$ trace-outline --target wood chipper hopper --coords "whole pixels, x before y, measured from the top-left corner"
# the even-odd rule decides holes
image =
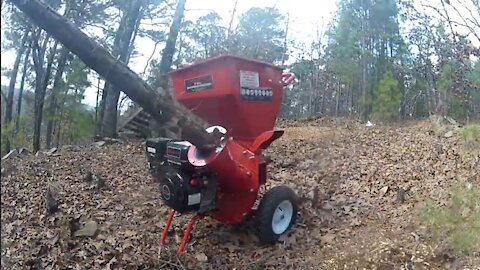
[[[177,254],[182,253],[194,223],[205,216],[209,216],[221,222],[237,224],[251,216],[255,216],[258,235],[261,242],[274,243],[295,222],[297,211],[294,192],[286,186],[274,187],[263,196],[257,209],[253,208],[260,186],[266,183],[267,176],[266,161],[261,151],[282,135],[284,131],[273,128],[280,109],[284,87],[292,82],[295,77],[293,73],[283,73],[281,68],[267,63],[227,55],[213,58],[171,72],[175,99],[213,126],[206,130],[212,133],[215,129],[224,134],[222,142],[216,149],[208,152],[201,151],[189,142],[162,138],[149,139],[145,144],[152,173],[160,183],[161,197],[165,204],[172,208],[161,238],[161,245],[165,245],[165,239],[171,222],[175,213],[196,212],[187,227]]]

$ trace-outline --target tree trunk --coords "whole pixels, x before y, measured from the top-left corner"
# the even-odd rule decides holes
[[[117,114],[118,116],[117,106],[120,92],[116,89],[110,83],[106,83],[105,87],[103,90],[104,95],[106,95],[104,106],[102,123],[101,126],[101,137],[108,137],[115,138],[117,135],[116,129],[117,125]]]
[[[109,84],[107,81],[105,81],[102,90],[101,99],[99,103],[99,109],[98,118],[96,122],[96,128],[97,130],[96,135],[102,136],[101,135],[102,127],[102,123],[104,115],[106,103],[107,95],[108,95],[108,91],[106,91],[106,89]]]
[[[33,147],[33,151],[34,153],[38,151],[40,146],[40,133],[37,129],[37,125],[39,130],[41,125],[41,123],[38,123],[39,115],[40,114],[38,109],[40,105],[39,99],[41,95],[41,90],[43,85],[42,78],[43,80],[44,65],[44,56],[49,37],[50,36],[46,35],[41,48],[38,43],[39,43],[41,36],[43,30],[39,29],[37,34],[36,32],[36,36],[32,42],[32,56],[34,65],[35,75],[35,83],[34,106],[34,122]]]
[[[6,101],[5,115],[4,124],[8,124],[12,121],[13,115],[13,105],[15,89],[17,78],[18,71],[21,59],[24,53],[26,47],[25,45],[27,41],[30,29],[26,29],[21,40],[21,44],[16,56],[11,75],[9,84],[8,93]],[[7,137],[5,145],[6,152],[10,152],[10,142]]]
[[[55,74],[54,79],[53,85],[47,111],[49,119],[48,120],[46,134],[46,145],[47,149],[51,147],[53,131],[54,124],[55,120],[54,119],[57,109],[58,104],[57,97],[59,90],[63,86],[62,80],[62,76],[64,72],[66,65],[69,53],[67,49],[63,48],[60,54],[58,61],[57,69]]]
[[[46,89],[48,85],[50,75],[58,43],[57,44],[57,40],[51,50],[47,60],[47,65],[44,70],[43,63],[43,59],[40,61],[38,52],[34,52],[34,63],[36,67],[36,76],[35,93],[34,116],[33,150],[34,153],[40,150],[41,127],[43,119],[43,111],[45,96]]]
[[[13,115],[13,106],[15,87],[17,79],[18,70],[20,65],[21,59],[25,51],[26,45],[25,47],[28,37],[29,33],[29,29],[26,29],[21,40],[20,48],[19,49],[16,56],[11,75],[9,85],[6,105],[5,114],[5,118],[4,123],[7,124],[12,121]],[[10,150],[9,148],[8,151]]]
[[[134,44],[135,44],[136,37],[137,37],[140,26],[142,20],[144,15],[143,4],[142,5],[137,16],[131,39],[130,43],[129,41],[129,45],[128,52],[126,62],[128,63],[133,52],[135,48]]]
[[[101,78],[102,77],[98,76],[97,90],[96,97],[95,114],[95,135],[98,135],[99,130],[98,129],[99,116],[99,104],[100,90],[100,86]]]
[[[22,76],[19,91],[18,101],[17,104],[16,129],[18,132],[21,112],[22,103],[23,99],[23,93],[25,84],[25,80],[27,76],[27,73],[29,64],[29,60],[31,49],[31,42],[30,45],[27,50],[25,54],[23,65]]]
[[[60,144],[62,136],[62,129],[65,111],[65,103],[68,93],[69,88],[68,90],[67,86],[64,90],[63,98],[62,99],[59,103],[59,108],[58,119],[55,124],[55,129],[53,133],[55,134],[55,143],[54,141],[55,147],[57,147],[58,148]]]
[[[368,119],[368,114],[367,93],[367,69],[366,56],[364,55],[362,55],[362,117],[362,121],[366,122]]]
[[[168,87],[168,73],[171,67],[175,50],[177,37],[181,27],[182,19],[183,21],[186,0],[178,0],[175,12],[168,37],[166,43],[165,47],[162,53],[160,64],[160,73],[157,79],[154,84],[154,88],[160,88],[164,91],[167,91]]]
[[[39,26],[44,29],[64,45],[68,49],[75,54],[88,66],[96,71],[108,81],[114,83],[115,86],[121,88],[129,98],[140,105],[155,119],[161,123],[166,122],[176,125],[181,129],[182,138],[187,140],[194,144],[199,148],[210,149],[214,147],[218,144],[218,137],[208,133],[205,130],[206,123],[187,109],[173,102],[170,98],[161,96],[136,74],[124,64],[118,61],[104,48],[76,27],[50,8],[38,0],[12,0],[12,3],[25,13],[29,18]]]
[[[236,0],[234,4],[233,10],[231,15],[228,29],[227,33],[227,37],[228,45],[227,43],[228,48],[226,49],[230,49],[230,40],[232,33],[233,20],[234,20],[237,8],[238,0]]]
[[[124,14],[121,21],[114,41],[113,56],[117,57],[119,62],[120,61],[128,65],[128,61],[130,50],[130,45],[135,28],[137,24],[137,20],[142,6],[144,2],[143,0],[132,0],[127,11]],[[102,137],[116,137],[117,131],[118,101],[120,93],[120,89],[107,82],[103,91],[104,95],[106,95],[105,99],[101,130]]]

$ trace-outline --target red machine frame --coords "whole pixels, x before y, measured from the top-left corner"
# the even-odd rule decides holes
[[[205,158],[198,158],[196,146],[191,146],[188,153],[189,162],[194,166],[205,167],[215,172],[219,185],[217,193],[216,210],[194,216],[187,225],[184,236],[177,253],[179,255],[183,252],[195,222],[209,216],[221,222],[236,224],[255,214],[255,209],[252,208],[256,200],[260,186],[266,183],[267,176],[266,161],[261,151],[266,148],[275,140],[283,135],[283,130],[274,130],[274,124],[280,109],[284,87],[293,82],[296,76],[292,73],[284,73],[281,68],[267,63],[228,55],[223,55],[176,70],[171,73],[175,98],[182,104],[211,124],[224,127],[226,131],[224,139],[219,147]],[[175,214],[173,209],[169,215],[159,243],[164,246],[168,230]]]

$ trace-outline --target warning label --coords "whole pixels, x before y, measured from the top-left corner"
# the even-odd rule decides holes
[[[240,70],[240,85],[242,89],[242,87],[255,88],[259,87],[259,73],[257,72]]]

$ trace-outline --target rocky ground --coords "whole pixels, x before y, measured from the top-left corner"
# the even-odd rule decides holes
[[[418,214],[428,197],[441,204],[447,204],[449,188],[457,183],[470,183],[475,189],[480,186],[480,157],[478,152],[466,151],[457,134],[446,134],[428,120],[415,122],[367,127],[353,120],[316,118],[299,121],[284,121],[279,124],[287,129],[286,134],[268,149],[267,154],[273,160],[269,167],[268,187],[284,184],[291,186],[298,194],[302,203],[297,224],[273,246],[259,244],[250,221],[240,226],[223,225],[208,219],[197,224],[183,256],[177,259],[174,255],[189,216],[181,216],[174,219],[173,233],[169,235],[167,248],[159,249],[159,238],[169,210],[161,204],[157,185],[149,176],[142,142],[101,144],[82,147],[69,147],[45,154],[12,157],[2,162],[1,199],[2,269],[304,269],[480,269],[480,251],[461,256],[445,247],[418,220]],[[59,212],[52,214],[47,213],[46,193],[59,199]]]

